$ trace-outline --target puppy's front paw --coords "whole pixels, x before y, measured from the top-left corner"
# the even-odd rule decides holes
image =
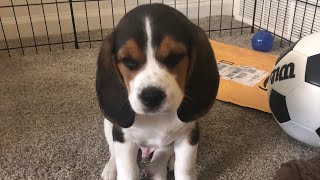
[[[102,180],[116,180],[116,177],[117,175],[115,163],[109,161],[106,165],[101,175]]]
[[[180,171],[180,172],[178,171],[173,172],[175,173],[175,180],[197,180],[196,172],[195,171],[191,171],[185,172],[187,171]]]
[[[166,180],[167,178],[167,165],[162,163],[157,163],[159,164],[154,163],[150,163],[146,170],[147,172],[148,177],[153,180]]]
[[[169,158],[168,167],[168,171],[173,171],[174,169],[175,159],[175,155],[171,156],[170,160]]]

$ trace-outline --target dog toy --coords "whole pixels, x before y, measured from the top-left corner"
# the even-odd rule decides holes
[[[252,38],[251,42],[252,44],[252,48],[255,50],[265,52],[271,51],[273,46],[274,41],[273,37],[271,33],[267,31],[257,31]]]

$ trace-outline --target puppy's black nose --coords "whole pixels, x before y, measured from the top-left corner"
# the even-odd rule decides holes
[[[148,87],[144,89],[143,89],[140,95],[140,98],[143,104],[147,107],[151,109],[153,109],[159,106],[161,106],[160,105],[166,96],[164,92],[160,89],[155,87]]]

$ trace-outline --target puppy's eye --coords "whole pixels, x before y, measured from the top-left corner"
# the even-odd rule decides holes
[[[163,65],[164,63],[168,68],[172,68],[176,66],[182,59],[185,56],[182,54],[170,54],[170,55],[166,57],[163,61]]]
[[[122,59],[122,63],[128,68],[131,70],[135,70],[139,68],[140,64],[136,61],[130,58],[125,57],[125,58]]]

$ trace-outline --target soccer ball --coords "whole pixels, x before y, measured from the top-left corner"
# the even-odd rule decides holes
[[[283,130],[292,137],[300,141],[313,146],[320,146],[320,33],[314,33],[301,39],[288,48],[278,59],[274,68],[269,77],[269,86],[268,90],[269,96],[269,104],[273,115]]]

